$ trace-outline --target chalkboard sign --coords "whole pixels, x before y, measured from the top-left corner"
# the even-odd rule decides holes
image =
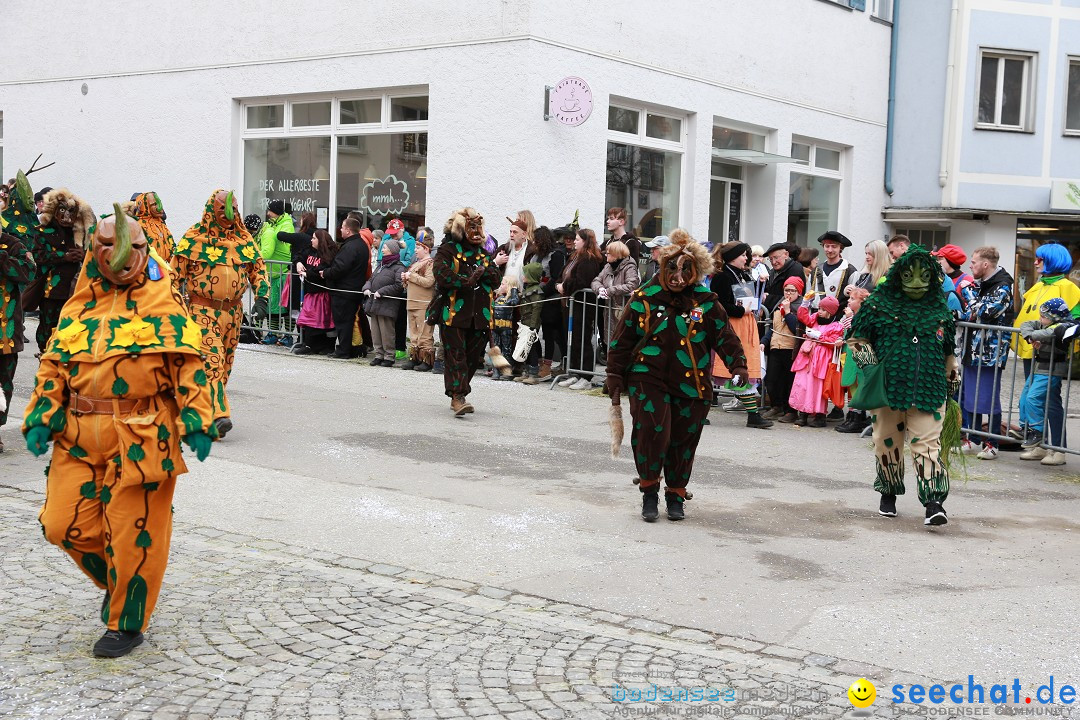
[[[728,242],[739,241],[740,237],[741,199],[742,184],[738,183],[729,183],[729,203]]]

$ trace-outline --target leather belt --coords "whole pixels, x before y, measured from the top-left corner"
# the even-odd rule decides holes
[[[189,303],[193,305],[205,306],[220,311],[231,310],[241,303],[241,299],[227,300],[216,300],[192,294],[189,297]]]
[[[128,415],[147,410],[156,396],[131,399],[109,398],[94,398],[79,394],[71,390],[67,407],[77,416],[98,414],[103,415]]]

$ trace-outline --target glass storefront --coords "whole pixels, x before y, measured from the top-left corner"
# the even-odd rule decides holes
[[[840,189],[840,180],[817,176],[800,174],[792,172],[790,179],[788,223],[788,241],[807,248],[823,233],[837,227]]]
[[[1039,246],[1051,242],[1056,242],[1068,248],[1073,260],[1073,268],[1068,277],[1075,283],[1080,284],[1080,222],[1069,222],[1036,218],[1020,218],[1017,222],[1016,252],[1014,272],[1016,295],[1019,299],[1039,279],[1034,266],[1035,252]],[[1002,258],[1002,265],[1006,267],[1005,258]]]
[[[263,215],[271,200],[284,200],[298,225],[303,212],[315,213],[317,227],[335,232],[349,211],[361,211],[365,226],[381,230],[391,218],[401,218],[412,235],[426,223],[427,130],[428,95],[414,94],[287,100],[248,105],[243,107],[243,212]]]
[[[678,226],[681,173],[681,154],[608,141],[607,145],[606,208],[622,207],[627,209],[627,226],[636,237],[649,238],[666,233]]]

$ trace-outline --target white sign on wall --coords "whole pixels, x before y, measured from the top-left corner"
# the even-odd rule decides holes
[[[582,78],[570,76],[563,79],[553,87],[549,89],[548,100],[548,111],[545,119],[550,116],[560,123],[569,126],[576,126],[582,124],[590,116],[593,106],[592,90]]]
[[[1075,181],[1053,181],[1051,188],[1050,209],[1054,211],[1075,212],[1080,213],[1080,180]]]

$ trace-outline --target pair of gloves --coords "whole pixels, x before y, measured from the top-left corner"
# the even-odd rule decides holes
[[[261,326],[268,316],[268,299],[265,297],[259,297],[255,299],[252,311],[252,320],[254,325]]]
[[[47,452],[52,433],[51,429],[45,426],[33,426],[26,432],[25,437],[27,448],[35,457],[39,457]],[[203,461],[208,457],[212,443],[212,439],[209,434],[201,431],[186,434],[183,439],[195,453],[198,460]]]

